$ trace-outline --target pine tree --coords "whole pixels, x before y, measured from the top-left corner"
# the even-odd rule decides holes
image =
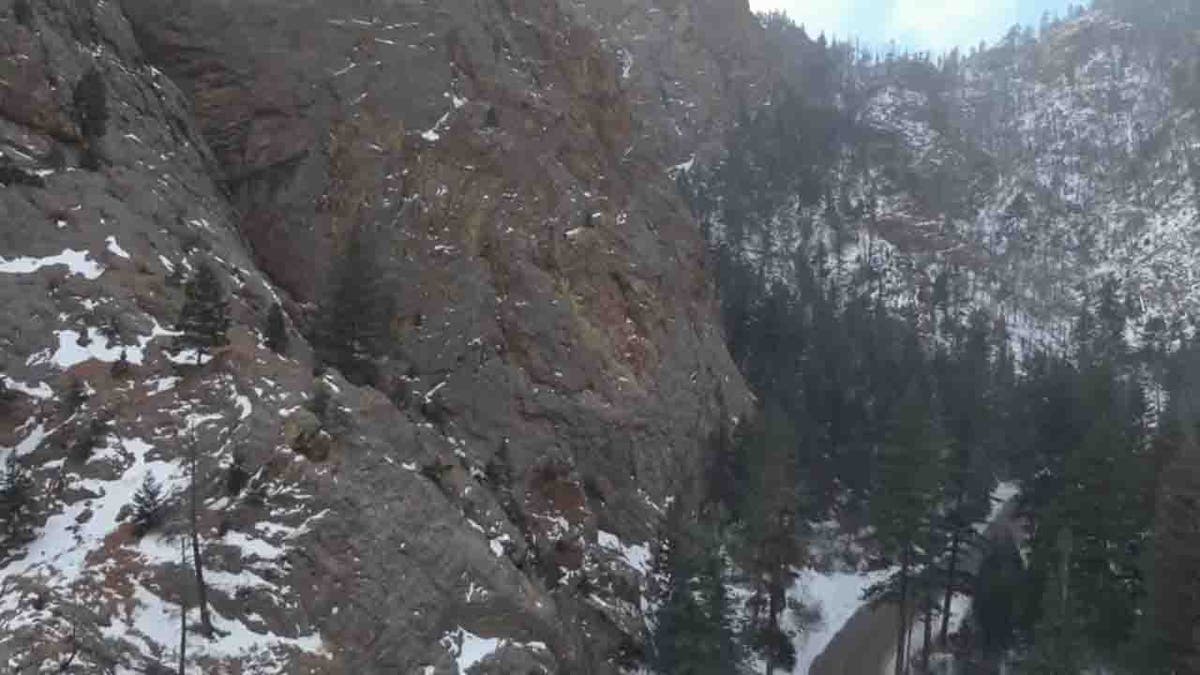
[[[75,462],[84,463],[89,460],[93,451],[103,443],[110,430],[110,422],[103,412],[89,419],[79,430],[69,449],[70,458]]]
[[[92,140],[105,136],[108,118],[107,101],[107,85],[100,71],[92,66],[76,85],[74,92],[74,102],[77,120],[82,136],[87,139]]]
[[[227,333],[230,321],[228,302],[214,268],[208,261],[200,261],[193,276],[188,282],[185,289],[186,298],[177,326],[180,332],[179,343],[182,347],[196,349],[196,363],[200,364],[204,355],[228,343]]]
[[[1153,448],[1157,470],[1152,547],[1147,556],[1147,596],[1143,605],[1134,656],[1135,662],[1165,666],[1150,672],[1177,673],[1200,672],[1200,641],[1196,634],[1196,609],[1200,604],[1200,542],[1200,439],[1197,434],[1200,417],[1200,342],[1193,341],[1170,357],[1165,371],[1169,376],[1163,380],[1168,389],[1167,404]]]
[[[243,456],[240,452],[235,452],[226,475],[226,491],[229,496],[234,497],[238,496],[246,486],[251,476],[245,467]]]
[[[941,606],[940,642],[945,643],[948,637],[950,610],[953,595],[963,589],[960,578],[962,555],[975,537],[975,526],[988,512],[988,489],[992,474],[984,462],[985,444],[988,440],[992,400],[987,319],[982,313],[976,312],[945,368],[939,401],[944,409],[950,450],[946,457],[942,497],[948,508],[941,525],[945,539],[945,580]]]
[[[21,532],[25,514],[32,502],[34,483],[28,472],[18,459],[15,452],[10,452],[0,471],[0,517],[3,521],[5,530],[10,541],[19,536]]]
[[[134,496],[134,511],[133,520],[137,536],[142,537],[161,523],[163,507],[161,491],[161,486],[148,471],[144,476],[142,482]]]
[[[1018,464],[1030,533],[1029,579],[1019,624],[1034,644],[1029,665],[1030,672],[1065,672],[1096,660],[1115,664],[1132,646],[1146,601],[1149,555],[1154,509],[1153,460],[1146,437],[1145,400],[1122,343],[1123,319],[1111,301],[1102,301],[1094,319],[1080,320],[1092,329],[1076,331],[1075,362],[1059,357],[1041,357],[1030,362],[1025,379],[1021,414],[1033,432],[1025,444],[1027,458]],[[1114,297],[1110,289],[1101,297]]]
[[[1075,602],[1077,589],[1071,587],[1071,570],[1074,551],[1074,539],[1070,529],[1059,529],[1055,549],[1056,564],[1047,577],[1043,607],[1043,615],[1035,630],[1033,649],[1025,671],[1035,675],[1057,675],[1080,672],[1084,664],[1082,628],[1078,619],[1079,609]]]
[[[660,598],[661,604],[654,617],[652,662],[657,672],[684,675],[727,675],[738,672],[744,659],[734,628],[732,608],[725,587],[727,573],[723,550],[715,531],[696,524],[683,524],[676,520],[654,565],[664,585]]]
[[[795,661],[795,653],[790,638],[781,627],[782,614],[786,609],[786,592],[794,581],[793,566],[801,562],[799,539],[799,470],[796,464],[799,442],[797,434],[784,412],[776,405],[770,404],[755,427],[743,434],[739,442],[737,470],[739,503],[736,516],[743,525],[746,558],[745,567],[753,581],[752,614],[750,642],[765,661],[767,674],[777,669],[790,673]]]
[[[1024,567],[1016,542],[1009,537],[1004,536],[989,544],[982,559],[976,578],[971,613],[978,631],[979,650],[986,660],[998,659],[1009,650],[1013,643],[1018,621],[1017,601],[1020,596],[1020,587],[1025,582]]]
[[[268,314],[266,325],[264,330],[265,342],[270,349],[278,354],[287,354],[289,340],[284,313],[280,304],[277,302],[272,304]]]
[[[108,111],[106,82],[98,69],[93,66],[76,85],[73,96],[76,119],[84,144],[84,167],[93,170],[99,169],[103,162],[101,142],[107,131]]]
[[[925,571],[920,551],[932,549],[929,542],[941,482],[940,469],[944,464],[944,442],[933,424],[928,394],[918,382],[909,385],[894,414],[891,435],[882,452],[877,485],[871,500],[871,517],[882,552],[898,562],[900,568],[885,586],[874,590],[874,595],[889,594],[898,606],[896,673],[901,675],[906,669],[910,610],[918,588],[916,582]]]
[[[330,274],[328,296],[321,309],[316,345],[319,358],[324,362],[339,369],[347,379],[358,384],[372,383],[375,378],[374,358],[381,348],[387,335],[392,303],[383,291],[382,274],[376,255],[365,240],[367,235],[358,228],[346,240]]]

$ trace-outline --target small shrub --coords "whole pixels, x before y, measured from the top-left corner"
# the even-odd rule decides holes
[[[274,303],[269,310],[264,332],[265,342],[268,347],[277,354],[283,354],[287,352],[289,339],[283,310],[279,303]]]
[[[111,374],[114,378],[124,378],[129,372],[131,367],[127,359],[127,353],[123,347],[118,360],[113,363],[110,370]]]
[[[252,480],[244,492],[242,498],[243,503],[249,506],[260,508],[266,505],[268,494],[268,486],[265,479],[259,477]]]
[[[227,471],[226,478],[226,491],[229,496],[235,497],[241,493],[249,481],[250,476],[245,468],[243,459],[240,453],[235,453],[231,464]]]
[[[0,414],[7,412],[9,410],[16,399],[16,394],[8,387],[7,383],[4,379],[0,378]]]
[[[70,457],[74,462],[84,463],[90,459],[93,451],[103,443],[109,432],[110,428],[108,420],[102,417],[93,417],[80,431],[69,450]]]
[[[89,397],[86,386],[82,380],[76,376],[72,376],[62,400],[67,417],[79,410]]]
[[[48,164],[50,168],[56,171],[62,171],[66,169],[68,165],[67,155],[60,144],[54,143],[43,160]]]
[[[332,391],[328,384],[321,380],[317,380],[314,386],[313,393],[308,403],[308,408],[324,425],[328,420],[329,408],[332,397]]]

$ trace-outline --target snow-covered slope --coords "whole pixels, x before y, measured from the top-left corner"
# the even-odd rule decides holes
[[[1147,29],[1100,11],[1088,11],[1049,25],[1039,37],[1019,29],[988,49],[927,60],[924,56],[891,56],[876,60],[835,45],[814,58],[812,45],[782,29],[784,45],[804,53],[803,62],[828,73],[820,84],[800,83],[801,106],[783,94],[746,126],[727,163],[694,174],[697,207],[716,242],[731,242],[767,283],[794,283],[796,253],[809,265],[819,258],[846,293],[882,293],[893,307],[919,307],[931,332],[936,309],[982,307],[1005,319],[1015,339],[1061,343],[1082,303],[1094,300],[1105,281],[1114,284],[1131,318],[1131,338],[1140,339],[1145,326],[1165,334],[1173,324],[1185,331],[1184,315],[1200,312],[1200,290],[1194,272],[1200,235],[1196,164],[1200,132],[1185,86],[1191,55],[1163,50]],[[769,139],[788,149],[792,135],[800,139],[794,151],[808,153],[803,163],[776,156]],[[750,195],[734,204],[728,195]]]

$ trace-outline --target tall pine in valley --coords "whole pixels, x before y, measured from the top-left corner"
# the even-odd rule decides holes
[[[1200,344],[1192,341],[1168,359],[1167,382],[1169,405],[1162,417],[1162,424],[1154,444],[1156,490],[1151,548],[1147,572],[1149,591],[1132,658],[1154,667],[1154,673],[1181,673],[1200,672],[1200,641],[1196,639],[1197,609],[1200,605],[1200,496]]]
[[[748,604],[749,623],[746,627],[745,642],[765,664],[766,672],[791,672],[795,664],[793,636],[784,631],[787,593],[795,579],[794,569],[803,563],[801,532],[802,513],[800,471],[797,461],[800,451],[798,434],[785,413],[776,404],[771,404],[753,425],[739,434],[736,486],[740,554],[737,558],[749,578],[751,594]]]
[[[962,575],[964,559],[972,554],[971,547],[975,544],[976,526],[989,512],[989,492],[992,476],[986,455],[1000,445],[993,420],[993,369],[1003,366],[992,361],[989,318],[983,312],[975,311],[965,326],[951,325],[952,347],[934,360],[933,369],[938,382],[939,400],[949,451],[945,457],[941,498],[944,509],[939,525],[941,539],[936,542],[944,547],[941,564],[944,568],[938,639],[944,643],[948,638],[951,604],[954,595],[969,588]]]
[[[216,271],[208,260],[202,259],[197,262],[193,274],[185,286],[185,301],[176,327],[179,332],[178,343],[181,347],[195,350],[197,364],[202,363],[203,357],[228,343],[228,330],[230,323],[228,300]]]
[[[359,384],[373,383],[376,377],[375,359],[384,348],[392,315],[393,302],[387,292],[382,266],[375,248],[377,236],[365,225],[354,228],[341,244],[328,277],[326,299],[322,302],[316,337],[317,355],[325,363],[339,369],[348,380]]]
[[[657,673],[676,675],[736,675],[742,671],[745,656],[734,626],[734,611],[727,589],[729,571],[721,534],[715,524],[690,520],[682,514],[682,509],[673,508],[667,519],[668,529],[655,561],[655,567],[661,588],[658,598],[658,608],[652,620],[650,661]]]
[[[892,432],[881,453],[877,482],[871,498],[871,513],[880,549],[898,569],[882,587],[876,589],[876,594],[897,604],[896,674],[901,675],[905,670],[908,658],[907,650],[911,616],[930,601],[930,589],[925,580],[932,563],[928,554],[937,549],[934,542],[946,443],[933,418],[930,393],[925,382],[911,381],[892,416]]]
[[[1030,532],[1027,580],[1017,627],[1030,645],[1023,668],[1033,673],[1057,673],[1121,663],[1136,646],[1136,628],[1152,597],[1147,586],[1155,500],[1153,443],[1145,423],[1146,400],[1124,342],[1124,315],[1110,284],[1105,284],[1092,302],[1082,308],[1073,333],[1073,354],[1035,353],[1024,366],[1020,411],[1030,432],[1013,467],[1024,488],[1022,502]]]

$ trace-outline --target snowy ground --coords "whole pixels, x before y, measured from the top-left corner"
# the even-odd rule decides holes
[[[1009,482],[1000,482],[990,495],[991,507],[987,521],[975,524],[976,531],[982,535],[1000,514],[1001,510],[1020,493],[1019,485]],[[972,604],[970,596],[956,593],[952,598],[950,611],[949,630],[950,635],[957,633],[970,612]],[[919,617],[910,628],[908,653],[914,655],[920,654],[924,643],[924,621]],[[894,672],[895,660],[894,657],[883,671],[883,675]],[[934,624],[935,635],[940,625],[935,617]]]
[[[464,673],[471,667],[477,664],[506,646],[518,647],[535,652],[548,652],[547,646],[541,642],[523,642],[499,638],[485,638],[474,634],[467,630],[460,628],[446,634],[442,639],[443,644],[454,654],[459,672]],[[433,668],[429,667],[427,672]]]
[[[801,675],[808,673],[812,665],[846,623],[864,603],[862,597],[867,588],[886,579],[892,570],[883,570],[872,572],[844,572],[822,573],[811,570],[803,570],[787,595],[807,606],[821,611],[821,621],[806,632],[800,632],[793,637],[797,656],[797,663],[793,673]]]
[[[129,659],[116,672],[140,672],[144,664],[171,657],[179,638],[180,613],[159,572],[187,562],[178,538],[152,533],[138,540],[122,533],[123,515],[144,477],[150,474],[161,487],[164,500],[179,500],[188,483],[184,462],[163,448],[158,437],[118,428],[109,433],[82,465],[61,469],[69,489],[36,530],[30,543],[0,567],[0,647],[19,632],[57,631],[61,622],[50,606],[30,602],[25,583],[33,581],[51,598],[90,603],[110,620],[98,631],[105,640],[127,644]],[[222,555],[210,555],[206,574],[213,597],[251,597],[261,606],[273,606],[282,617],[295,613],[294,591],[279,582],[283,553],[321,512],[297,524],[300,515],[271,511],[272,520],[245,531],[230,530],[203,542],[204,548],[222,551]],[[270,624],[253,612],[240,617],[213,606],[212,617],[216,633],[210,640],[196,636],[188,646],[191,657],[199,661],[233,659],[257,672],[277,672],[289,652],[322,653],[322,637],[309,626]],[[229,388],[228,406],[199,410],[197,402],[180,400],[177,415],[185,428],[202,431],[211,425],[236,429],[252,412],[252,402],[228,381],[220,382]],[[83,346],[64,339],[50,361],[58,365],[114,356],[100,337]],[[11,452],[21,457],[38,451],[56,430],[28,421],[23,439],[13,448],[0,447],[0,462]],[[178,378],[146,382],[149,389],[160,394],[172,390]],[[43,470],[64,466],[62,458],[40,465]],[[227,445],[205,459],[215,463]],[[153,334],[138,341],[166,333],[155,324]],[[276,488],[274,495],[283,495],[285,488]],[[233,567],[221,569],[231,559]]]
[[[19,257],[11,259],[0,257],[0,273],[11,274],[32,274],[45,267],[60,266],[66,266],[71,274],[78,275],[90,280],[98,279],[105,270],[103,266],[91,259],[89,251],[79,251],[65,248],[60,254],[40,258],[34,257]]]
[[[818,609],[821,613],[821,622],[805,631],[797,630],[795,625],[788,625],[794,632],[794,644],[797,656],[797,664],[793,674],[804,675],[837,634],[864,603],[862,598],[864,591],[872,585],[885,580],[892,570],[882,570],[871,572],[818,572],[814,570],[802,570],[787,595],[808,608]],[[991,495],[992,508],[986,523],[980,523],[976,528],[982,533],[998,516],[1005,505],[1019,494],[1019,487],[1013,483],[999,483]],[[970,599],[964,595],[957,595],[952,599],[950,626],[952,632],[957,631],[970,609]],[[914,624],[910,635],[914,645],[918,645],[923,638],[923,624],[919,621]],[[789,615],[785,621],[793,622]]]

